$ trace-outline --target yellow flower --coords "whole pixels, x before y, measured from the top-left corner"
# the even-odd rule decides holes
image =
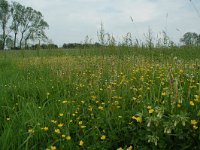
[[[34,134],[34,130],[30,128],[29,130],[28,128],[28,133],[32,134],[33,132]]]
[[[121,147],[117,148],[117,150],[124,150],[122,149],[124,148]]]
[[[6,118],[7,121],[10,121],[10,118]]]
[[[65,115],[63,113],[59,113],[59,116],[62,117]]]
[[[51,120],[52,123],[56,124],[58,122],[55,120]]]
[[[144,77],[142,75],[140,78],[141,81],[144,81]]]
[[[126,149],[128,150],[132,150],[133,148],[134,147],[130,146]]]
[[[105,140],[106,138],[105,134],[104,136],[103,134],[101,137],[101,140]]]
[[[91,111],[92,113],[93,109],[91,106],[90,106],[89,105],[88,111]]]
[[[45,128],[41,128],[42,130],[47,131],[49,130],[48,127],[43,127]]]
[[[83,125],[80,126],[82,129],[85,128],[87,127]]]
[[[133,119],[140,123],[142,122],[142,118],[140,117],[133,116],[132,119]]]
[[[82,125],[84,123],[81,121],[79,121],[79,125]]]
[[[134,147],[130,146],[126,149],[128,150],[132,150],[133,148]]]
[[[60,128],[64,126],[63,125],[65,124],[62,123],[58,124],[58,128],[59,126]]]
[[[81,140],[79,143],[80,146],[83,146],[84,142]]]
[[[104,108],[101,106],[98,107],[99,110],[103,110]]]
[[[51,150],[56,150],[56,146],[51,146]]]
[[[64,104],[68,102],[69,101],[65,100],[62,102]]]
[[[63,134],[62,137],[63,138],[65,138],[67,136]]]
[[[194,95],[195,99],[199,99],[199,95]]]
[[[195,120],[191,120],[191,123],[192,125],[196,125],[198,122]]]
[[[181,68],[179,71],[179,73],[183,73],[184,72]]]
[[[57,134],[60,134],[60,132],[61,134],[60,129],[56,129],[53,131]]]
[[[91,96],[92,100],[96,100],[97,96]]]
[[[193,106],[194,106],[194,102],[192,101],[190,101],[190,105]]]
[[[67,136],[66,139],[67,141],[71,140],[71,136]]]
[[[193,125],[193,129],[195,129],[195,130],[199,128],[195,125]]]
[[[162,92],[161,94],[162,96],[166,96],[168,94],[166,92]]]
[[[177,107],[180,108],[181,106],[181,104],[177,104]]]
[[[151,106],[147,106],[147,109],[151,109],[152,107]]]
[[[154,109],[149,109],[149,112],[150,114],[154,112]]]

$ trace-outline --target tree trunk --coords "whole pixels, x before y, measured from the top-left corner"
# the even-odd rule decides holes
[[[22,42],[24,34],[24,32],[21,33],[20,46],[20,50],[22,47]]]
[[[5,24],[3,22],[3,28],[2,26],[3,32],[3,36],[2,34],[3,38],[2,36],[3,40],[3,51],[5,48],[6,37],[5,28]]]
[[[16,48],[16,41],[17,33],[15,33],[14,38],[14,48]]]

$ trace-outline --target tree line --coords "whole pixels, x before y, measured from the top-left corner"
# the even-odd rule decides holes
[[[41,12],[33,9],[32,7],[28,7],[24,6],[17,2],[12,2],[10,3],[6,0],[0,0],[0,49],[11,48],[15,49],[19,49],[28,47],[28,42],[31,41],[31,42],[38,41],[39,43],[48,39],[46,34],[45,31],[49,26],[47,22],[45,21],[43,16]]]
[[[0,51],[7,48],[12,49],[20,49],[24,48],[28,49],[39,49],[37,48],[45,49],[49,49],[58,48],[58,46],[54,44],[42,44],[40,43],[48,40],[47,34],[46,36],[45,30],[49,27],[48,23],[44,19],[42,13],[38,11],[33,9],[32,7],[28,7],[24,6],[19,3],[14,1],[10,3],[6,0],[0,0]],[[146,35],[145,33],[146,43],[140,43],[136,38],[135,43],[131,36],[131,33],[127,33],[123,38],[122,42],[118,44],[117,43],[113,35],[106,33],[103,27],[103,24],[101,24],[101,28],[98,34],[99,43],[92,43],[88,36],[83,44],[77,43],[73,43],[63,44],[62,48],[86,48],[92,46],[109,46],[107,45],[115,46],[120,45],[131,46],[135,45],[143,47],[150,47],[148,48],[157,47],[171,47],[176,43],[172,42],[164,31],[162,34],[162,38],[157,41],[159,42],[153,42],[152,31],[150,30]],[[193,32],[186,32],[180,40],[183,45],[192,46],[200,46],[200,34]],[[36,42],[36,44],[29,45],[30,42]]]

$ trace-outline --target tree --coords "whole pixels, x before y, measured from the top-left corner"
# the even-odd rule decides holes
[[[11,15],[13,20],[12,21],[11,27],[10,27],[11,29],[14,33],[14,40],[13,47],[16,48],[16,45],[17,35],[19,31],[20,24],[22,23],[23,11],[25,8],[25,7],[21,5],[22,4],[16,2],[12,2],[11,9]]]
[[[30,7],[24,7],[21,11],[23,15],[20,25],[20,31],[21,33],[20,46],[19,46],[21,50],[22,47],[22,40],[23,42],[25,32],[27,32],[30,28],[32,26],[33,14],[33,9]]]
[[[190,32],[185,33],[183,36],[184,37],[179,40],[186,45],[199,45],[200,43],[199,42],[199,38],[200,34],[199,36],[198,34],[193,32],[194,33]]]
[[[10,16],[10,8],[9,3],[5,0],[0,0],[0,26],[2,30],[2,49],[4,49],[6,44],[6,40],[9,34],[9,30],[8,30],[7,26]]]
[[[43,41],[48,39],[46,35],[44,30],[49,27],[48,23],[45,21],[44,20],[41,12],[33,10],[32,14],[33,16],[32,21],[31,19],[32,23],[28,31],[25,36],[25,46],[27,46],[27,42],[29,39],[34,40],[39,40],[39,44],[40,46],[40,41]]]

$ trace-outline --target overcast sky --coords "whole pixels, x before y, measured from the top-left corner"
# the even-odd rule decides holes
[[[93,39],[93,42],[97,41],[97,31],[99,30],[101,22],[104,24],[105,31],[110,33],[114,35],[118,39],[119,39],[128,32],[132,33],[135,38],[144,39],[144,33],[147,33],[149,26],[152,30],[155,37],[157,33],[163,30],[167,31],[170,38],[176,42],[178,42],[180,37],[187,31],[200,33],[200,17],[197,11],[199,10],[200,12],[200,0],[192,0],[190,3],[190,0],[14,0],[26,6],[30,6],[42,13],[45,19],[48,23],[50,27],[47,31],[49,38],[53,40],[54,43],[61,45],[64,43],[75,42],[79,42],[84,41],[86,35]],[[131,21],[130,17],[132,16],[133,22]],[[195,7],[197,10],[195,12]]]

